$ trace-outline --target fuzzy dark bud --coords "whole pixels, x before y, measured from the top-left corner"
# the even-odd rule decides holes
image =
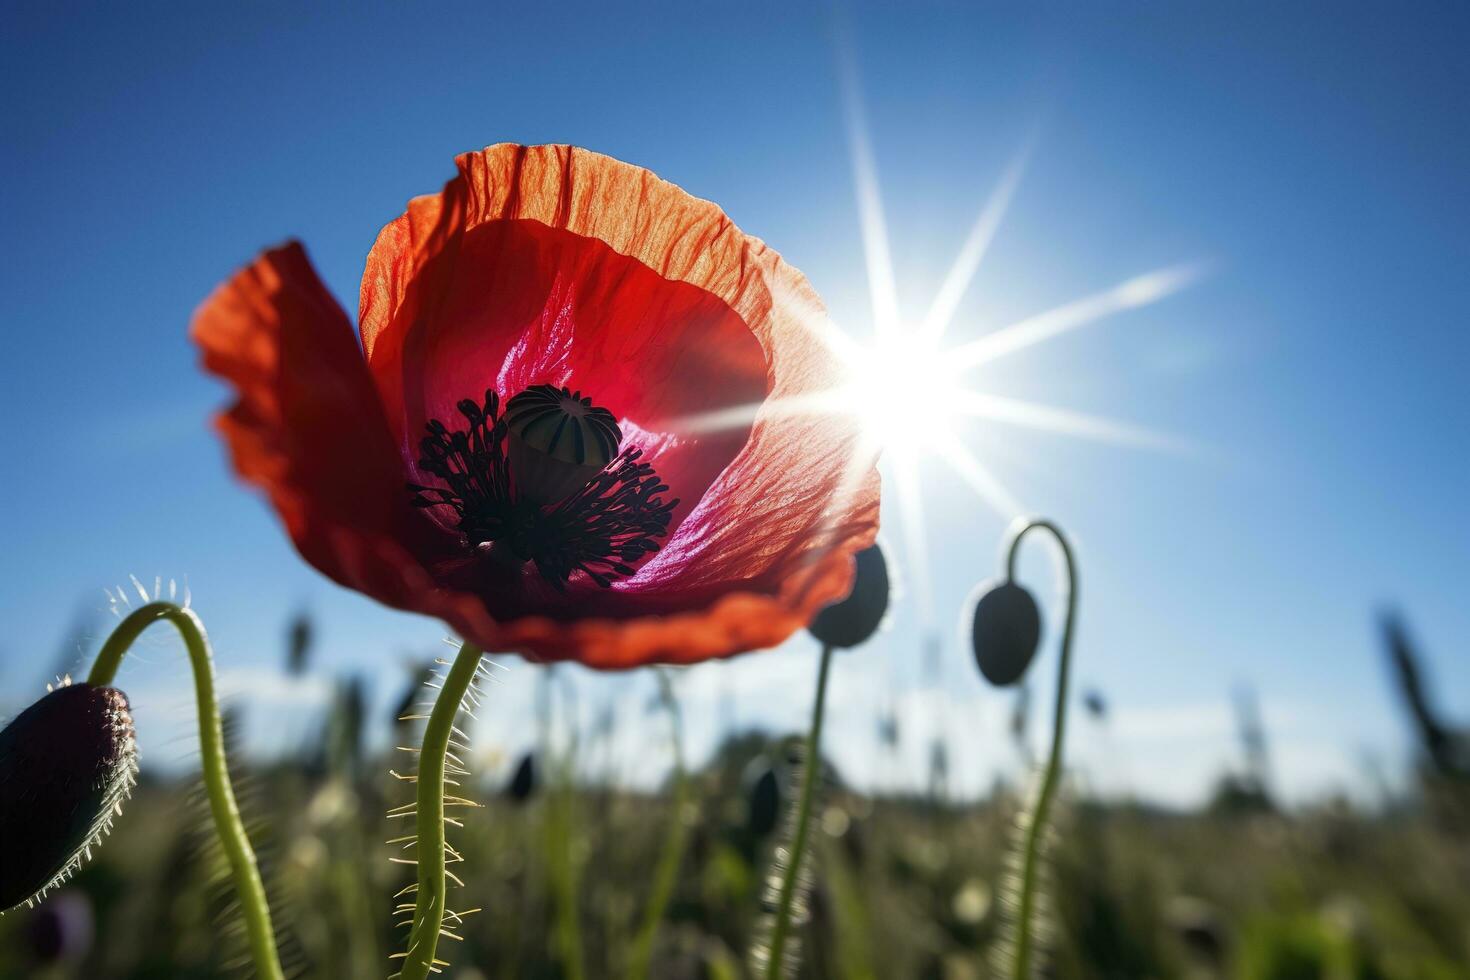
[[[808,627],[811,634],[825,645],[839,649],[854,647],[866,641],[878,630],[888,609],[890,598],[890,582],[885,556],[877,544],[855,554],[855,575],[852,589],[848,597],[823,609]]]
[[[536,785],[536,773],[535,758],[533,753],[527,752],[520,761],[506,790],[506,794],[513,802],[520,803],[525,802],[534,794]]]
[[[0,911],[38,899],[80,867],[109,828],[133,784],[137,768],[134,730],[126,695],[113,688],[95,688],[83,683],[59,686],[21,713],[0,734],[0,786],[4,787],[0,813]]]
[[[763,759],[755,759],[746,774],[747,792],[747,826],[751,834],[758,839],[769,835],[776,827],[781,809],[779,779],[775,770]]]
[[[314,631],[312,619],[303,611],[296,615],[288,626],[287,635],[287,672],[293,676],[299,676],[305,673],[308,666],[313,643]]]
[[[1007,581],[988,587],[984,586],[974,609],[972,632],[973,651],[980,671],[989,682],[997,686],[1006,686],[1016,683],[1025,673],[1035,655],[1039,643],[1041,623],[1038,607],[1028,591],[1013,582]]]

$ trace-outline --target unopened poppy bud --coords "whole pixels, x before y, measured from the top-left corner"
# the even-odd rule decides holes
[[[536,773],[535,758],[533,753],[527,752],[520,761],[506,790],[506,794],[513,802],[522,803],[529,799],[534,793],[536,785]]]
[[[1012,685],[1024,675],[1037,650],[1040,636],[1040,614],[1035,601],[1027,590],[1010,580],[984,589],[975,603],[972,630],[973,651],[980,671],[989,682],[997,686]]]
[[[0,785],[5,789],[0,804],[0,911],[38,898],[79,868],[108,829],[132,786],[137,767],[133,725],[126,696],[114,688],[77,683],[59,686],[18,715],[0,734]]]
[[[293,676],[300,676],[305,672],[308,665],[313,642],[314,629],[311,617],[302,611],[292,619],[287,632],[287,672]]]
[[[865,642],[877,631],[887,612],[890,596],[890,582],[885,558],[881,548],[875,544],[855,554],[855,575],[852,589],[848,597],[823,609],[809,627],[809,632],[825,645],[835,648],[850,648]]]
[[[777,772],[762,756],[752,761],[746,772],[748,810],[747,815],[747,827],[755,838],[763,838],[772,832],[776,826],[780,812],[780,786]]]

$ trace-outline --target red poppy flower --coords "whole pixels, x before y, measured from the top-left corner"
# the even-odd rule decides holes
[[[361,292],[359,349],[347,319],[296,242],[267,252],[219,288],[198,310],[191,329],[207,368],[235,386],[239,400],[217,420],[241,477],[265,489],[302,555],[329,577],[391,606],[437,616],[484,648],[609,667],[701,660],[777,644],[850,589],[853,553],[873,542],[879,491],[871,460],[855,465],[859,425],[852,416],[784,411],[780,406],[844,384],[845,374],[821,337],[822,308],[803,276],[761,242],[740,232],[720,210],[641,169],[575,147],[499,145],[458,158],[459,174],[437,195],[420,197],[381,232],[367,259]],[[689,419],[738,419],[729,427],[691,426]]]

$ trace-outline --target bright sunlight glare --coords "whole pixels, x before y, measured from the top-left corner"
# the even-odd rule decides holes
[[[1121,312],[1150,305],[1194,283],[1206,269],[1197,263],[1156,270],[947,349],[943,338],[997,233],[1020,184],[1036,138],[1028,136],[986,199],[921,323],[902,324],[878,175],[851,42],[839,44],[838,69],[868,282],[875,340],[864,344],[829,323],[835,344],[851,372],[851,383],[832,400],[818,399],[804,409],[852,411],[862,420],[867,442],[881,452],[897,496],[898,512],[921,619],[927,626],[933,598],[928,595],[923,521],[918,468],[926,458],[939,459],[1003,519],[1022,515],[1022,507],[1000,478],[963,443],[956,422],[974,417],[1142,449],[1178,449],[1183,443],[1136,426],[1061,409],[1000,398],[968,387],[962,376],[979,365]]]
[[[952,420],[962,415],[959,375],[946,361],[936,345],[925,344],[901,335],[877,338],[871,345],[854,345],[843,353],[851,376],[850,384],[839,392],[836,408],[858,416],[868,437],[881,448],[901,446],[910,451],[934,446],[952,435]]]
[[[793,397],[774,397],[763,404],[739,406],[675,420],[674,429],[687,436],[759,423],[759,419],[795,415],[847,415],[859,418],[862,434],[852,464],[852,482],[871,458],[880,456],[894,488],[909,577],[914,586],[921,622],[932,627],[919,466],[928,458],[941,462],[1003,519],[1023,516],[1024,508],[1003,482],[961,439],[958,422],[979,419],[1132,448],[1176,452],[1193,450],[1181,440],[1134,425],[1060,408],[1005,398],[978,390],[965,376],[981,365],[1120,313],[1151,305],[1193,284],[1208,270],[1204,263],[1186,263],[1151,271],[954,346],[943,339],[997,232],[1021,181],[1034,139],[1027,139],[988,196],[921,323],[902,322],[874,155],[869,137],[854,58],[843,51],[839,66],[873,326],[872,340],[861,340],[822,314],[806,325],[843,360],[848,376],[841,388]]]

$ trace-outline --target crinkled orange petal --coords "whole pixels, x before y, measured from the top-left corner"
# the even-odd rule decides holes
[[[222,421],[242,474],[267,488],[304,555],[330,576],[390,604],[441,617],[485,648],[616,669],[654,662],[690,663],[777,644],[850,589],[853,553],[873,542],[878,520],[878,483],[872,459],[857,459],[857,422],[846,416],[783,411],[773,404],[829,390],[846,380],[820,336],[826,314],[804,278],[758,240],[744,235],[715,207],[638,168],[576,148],[500,146],[459,157],[460,174],[438,195],[419,198],[381,233],[369,256],[362,286],[360,325],[367,366],[354,345],[325,341],[329,321],[341,335],[340,313],[305,265],[286,276],[269,255],[230,282],[201,311],[194,326],[210,367],[240,387],[241,403]],[[689,361],[702,380],[674,399],[683,411],[708,388],[713,399],[752,398],[753,425],[690,443],[664,461],[700,490],[662,550],[613,589],[577,592],[573,604],[520,616],[514,600],[449,586],[435,560],[443,545],[418,513],[404,515],[403,479],[413,468],[415,433],[425,414],[476,392],[430,390],[430,380],[456,360],[433,354],[441,336],[463,345],[477,283],[500,283],[484,302],[525,306],[526,326],[516,347],[516,317],[500,315],[484,340],[509,350],[485,386],[526,381],[545,345],[546,299],[536,290],[507,293],[501,275],[516,254],[487,240],[522,241],[519,229],[536,229],[532,238],[577,261],[564,271],[579,275],[570,310],[610,311],[565,348],[570,359],[591,344],[605,369],[624,373],[612,389],[636,411],[674,412],[642,396],[617,352],[626,340],[641,358],[680,364],[656,348],[660,320],[630,316],[624,279],[651,276],[672,285],[644,291],[664,310],[707,310],[673,331],[680,353],[704,346],[728,361]],[[341,479],[328,472],[358,453],[344,446],[331,461],[298,459],[302,448],[327,444],[339,407],[328,392],[315,399],[297,392],[298,350],[312,350],[345,403],[372,402],[371,425],[346,440],[372,461],[367,479],[354,472],[359,500],[343,504]],[[308,296],[326,301],[332,315],[309,324]],[[760,354],[751,362],[732,323],[749,331]]]
[[[337,582],[406,608],[432,583],[398,540],[409,514],[404,498],[401,459],[388,433],[380,404],[345,312],[319,280],[300,244],[293,242],[266,252],[220,287],[196,311],[190,334],[202,349],[205,367],[234,385],[239,400],[216,419],[240,476],[264,489],[304,558]]]

